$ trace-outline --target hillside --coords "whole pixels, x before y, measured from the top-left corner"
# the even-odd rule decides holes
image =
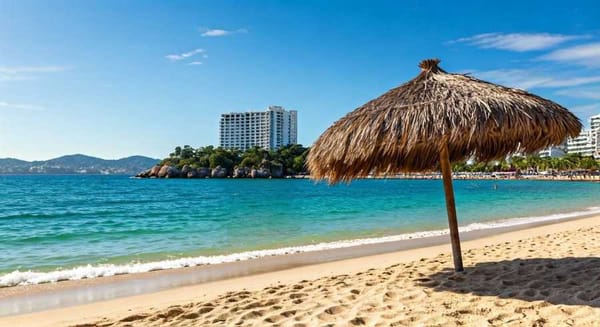
[[[0,159],[0,174],[120,174],[133,175],[155,164],[160,160],[142,156],[132,156],[115,160],[108,160],[80,154],[73,155],[68,155],[44,161],[27,161],[11,158]]]

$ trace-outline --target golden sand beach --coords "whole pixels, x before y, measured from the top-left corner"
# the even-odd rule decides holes
[[[518,326],[600,326],[600,216],[525,229],[464,242],[465,273],[453,272],[449,246],[445,245],[350,259],[177,288],[159,292],[3,318],[0,322],[3,326],[244,326]]]

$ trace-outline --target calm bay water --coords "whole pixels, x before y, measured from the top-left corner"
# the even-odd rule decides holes
[[[437,180],[358,180],[349,185],[330,186],[306,180],[178,180],[134,179],[123,176],[0,176],[0,276],[16,270],[45,272],[93,264],[123,264],[195,256],[204,256],[318,243],[328,241],[373,237],[447,228],[442,183]],[[600,183],[529,181],[454,181],[460,225],[519,217],[540,216],[577,211],[600,205]]]

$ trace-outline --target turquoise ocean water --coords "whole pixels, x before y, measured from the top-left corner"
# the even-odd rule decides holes
[[[181,180],[135,179],[124,176],[0,176],[0,286],[42,282],[67,278],[93,277],[121,272],[145,271],[182,265],[180,258],[197,258],[182,264],[187,265],[205,262],[217,262],[228,255],[260,250],[393,235],[444,229],[447,225],[442,183],[438,180],[358,180],[349,185],[330,186],[306,180]],[[547,217],[558,214],[600,209],[600,183],[531,181],[454,181],[460,226],[521,218],[530,217]]]

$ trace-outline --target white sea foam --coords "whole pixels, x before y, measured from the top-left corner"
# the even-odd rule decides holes
[[[347,240],[281,248],[276,249],[258,250],[224,255],[189,257],[145,263],[88,265],[69,269],[64,269],[47,272],[23,271],[16,271],[0,276],[0,287],[46,283],[67,280],[74,280],[153,271],[240,261],[269,256],[343,248],[354,246],[390,242],[439,236],[448,234],[448,229],[401,234],[382,237]],[[460,232],[466,232],[527,224],[553,221],[596,214],[600,214],[600,207],[590,207],[585,210],[544,216],[514,218],[482,223],[473,223],[459,228]]]

